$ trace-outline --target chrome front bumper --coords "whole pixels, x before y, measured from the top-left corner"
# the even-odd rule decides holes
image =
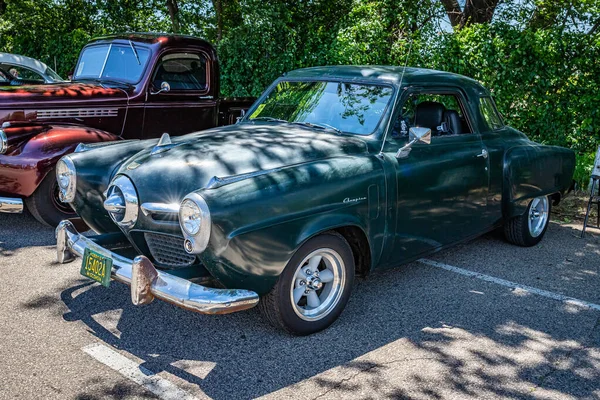
[[[75,256],[82,257],[87,248],[112,259],[113,265],[111,275],[113,279],[131,286],[131,298],[134,305],[146,304],[152,301],[155,297],[189,310],[207,314],[222,314],[236,312],[254,307],[259,302],[259,296],[253,291],[233,289],[218,289],[206,287],[175,276],[155,268],[150,260],[144,256],[139,256],[132,260],[128,259],[102,247],[89,238],[77,232],[73,224],[66,220],[61,222],[56,229],[57,247],[57,258],[59,263],[66,263],[74,260]]]
[[[0,197],[0,212],[7,213],[23,213],[23,203],[22,199],[18,198],[12,198]]]

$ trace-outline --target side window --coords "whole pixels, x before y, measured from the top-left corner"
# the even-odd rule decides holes
[[[206,60],[202,55],[194,53],[171,53],[162,57],[156,70],[152,81],[155,88],[160,88],[162,82],[167,82],[170,86],[171,90],[178,91],[204,91],[207,87],[207,81]]]
[[[10,82],[9,78],[8,77],[9,75],[1,69],[0,70],[0,82]]]
[[[5,67],[11,75],[15,77],[15,78],[32,81],[37,81],[44,82],[44,78],[39,74],[27,68],[21,67],[22,66],[7,65]]]
[[[482,115],[490,131],[491,130],[496,130],[503,127],[503,122],[497,111],[494,103],[491,97],[481,97],[479,107]]]
[[[412,127],[425,127],[431,129],[433,136],[470,134],[472,132],[466,118],[460,99],[454,94],[422,93],[413,93],[409,97],[402,106],[401,112],[395,124],[392,136],[397,137],[408,136],[408,130]]]

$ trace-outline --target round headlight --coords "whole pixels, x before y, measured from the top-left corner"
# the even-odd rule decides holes
[[[4,154],[7,152],[8,148],[8,142],[7,137],[5,133],[1,128],[0,131],[0,154]]]
[[[60,188],[65,189],[68,187],[70,180],[70,172],[67,165],[66,164],[63,160],[59,160],[56,167],[56,171],[57,181]]]
[[[184,245],[185,251],[190,254],[200,254],[207,248],[211,234],[211,229],[212,221],[210,211],[208,205],[200,193],[192,192],[185,197],[180,206],[179,213],[179,220],[181,228],[185,238]]]
[[[69,157],[65,156],[59,160],[56,166],[56,177],[59,188],[59,197],[62,202],[70,203],[74,200],[76,184],[76,171],[73,163]]]
[[[195,235],[199,232],[201,225],[202,220],[202,216],[201,211],[198,205],[193,201],[189,199],[185,199],[182,203],[180,207],[180,223],[185,232],[189,235]]]

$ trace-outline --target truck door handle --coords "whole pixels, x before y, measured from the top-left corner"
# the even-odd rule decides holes
[[[489,158],[488,157],[488,151],[486,149],[482,149],[482,150],[481,154],[478,154],[477,157],[483,157],[485,159]]]

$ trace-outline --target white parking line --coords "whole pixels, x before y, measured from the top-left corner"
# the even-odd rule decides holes
[[[96,343],[82,348],[82,350],[97,360],[113,369],[132,381],[138,384],[164,400],[195,400],[196,398],[167,380],[158,376],[153,372],[117,352],[102,344]]]
[[[498,278],[488,275],[472,271],[427,259],[419,259],[418,262],[431,266],[439,268],[466,276],[476,278],[485,281],[508,287],[514,289],[520,289],[530,293],[549,298],[569,304],[588,309],[592,309],[600,311],[600,305],[581,300],[561,294],[548,291]]]

